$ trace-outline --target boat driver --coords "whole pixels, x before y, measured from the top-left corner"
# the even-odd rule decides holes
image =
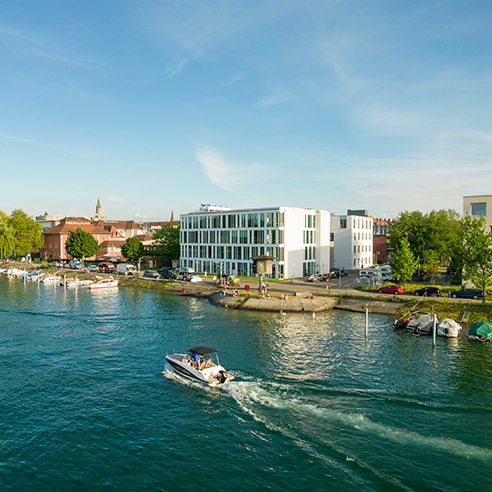
[[[193,352],[190,352],[190,357],[192,361],[192,365],[198,367],[196,368],[200,369],[200,360],[201,356],[197,353]]]

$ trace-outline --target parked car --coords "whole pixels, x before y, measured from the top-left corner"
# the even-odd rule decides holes
[[[167,267],[162,267],[157,270],[157,271],[159,274],[160,275],[166,274],[168,273],[176,275],[175,271],[171,268]]]
[[[402,294],[403,290],[401,286],[395,284],[391,284],[383,287],[379,287],[376,291],[377,293],[398,294]]]
[[[116,269],[113,263],[107,262],[103,263],[100,263],[98,267],[100,273],[116,273]]]
[[[78,269],[82,268],[82,264],[80,260],[79,260],[74,259],[69,262],[69,268],[72,269]]]
[[[413,291],[413,295],[418,296],[436,297],[442,295],[440,289],[436,287],[424,287],[420,289],[418,289]]]
[[[98,272],[98,266],[93,264],[92,264],[88,266],[88,270],[91,272]]]
[[[174,273],[170,270],[160,273],[160,279],[170,279],[174,280],[178,278],[177,277],[175,273]],[[158,271],[159,273],[159,270]]]
[[[226,280],[227,284],[231,284],[235,286],[240,284],[240,280],[237,276],[233,275],[227,275]]]
[[[148,270],[143,272],[143,277],[150,278],[159,278],[159,273],[156,272],[158,271]]]
[[[323,280],[323,276],[317,274],[313,274],[308,278],[308,282],[317,282]]]
[[[483,290],[479,289],[471,288],[465,288],[458,291],[450,292],[450,297],[455,298],[472,298],[474,299],[483,298],[484,295]]]

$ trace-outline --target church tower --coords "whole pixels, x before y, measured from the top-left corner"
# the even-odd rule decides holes
[[[172,221],[170,222],[174,221],[174,214],[172,210],[170,221]]]
[[[96,209],[96,213],[94,217],[93,216],[93,220],[105,220],[106,217],[102,214],[102,208],[101,206],[100,199],[98,196],[98,199]]]

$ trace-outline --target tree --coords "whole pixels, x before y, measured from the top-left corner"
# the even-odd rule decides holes
[[[121,248],[122,255],[128,260],[135,263],[139,261],[139,260],[144,254],[144,246],[136,237],[132,237],[127,239]]]
[[[44,243],[44,238],[41,226],[31,217],[21,210],[17,209],[12,212],[8,221],[8,224],[12,230],[14,235],[15,243],[13,252],[16,254],[23,255],[27,254],[32,249],[38,249],[42,247]]]
[[[407,212],[407,211],[401,212],[396,220],[392,222],[389,241],[390,245],[393,249],[397,249],[403,237],[407,238],[409,243],[410,249],[419,263],[424,263],[428,255],[432,252],[433,257],[440,258],[452,256],[453,246],[459,239],[460,224],[459,215],[455,210],[438,210],[425,215],[418,211]]]
[[[86,257],[90,257],[95,255],[98,249],[98,244],[95,238],[89,233],[85,231],[79,226],[67,239],[65,245],[66,252],[72,257],[80,260]]]
[[[0,260],[12,254],[14,250],[15,244],[15,240],[14,233],[13,229],[9,225],[9,216],[0,210]]]
[[[441,275],[438,273],[439,267],[439,259],[435,251],[429,251],[425,253],[425,262],[422,266],[423,270],[425,274],[431,276],[432,282],[435,285],[435,277]]]
[[[180,259],[180,226],[176,227],[170,224],[165,224],[153,235],[154,243],[152,249],[153,254],[160,257],[165,261],[169,262]]]
[[[398,246],[393,252],[392,257],[394,262],[392,266],[392,270],[396,280],[399,281],[403,281],[405,287],[405,281],[410,281],[417,268],[417,260],[411,250],[407,238],[402,238]]]
[[[462,245],[463,263],[464,271],[463,278],[470,281],[477,287],[482,289],[484,294],[483,301],[485,301],[485,289],[492,284],[492,233],[485,230],[485,226],[486,222],[484,217],[478,217],[465,216],[462,221]]]

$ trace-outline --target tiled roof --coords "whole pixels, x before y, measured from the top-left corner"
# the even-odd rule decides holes
[[[91,224],[71,224],[63,223],[58,225],[44,231],[42,232],[46,235],[51,234],[58,234],[56,235],[65,234],[69,234],[76,231],[79,227],[86,232],[94,235],[95,234],[101,235],[104,234],[108,235],[108,231],[99,227],[97,227]]]

